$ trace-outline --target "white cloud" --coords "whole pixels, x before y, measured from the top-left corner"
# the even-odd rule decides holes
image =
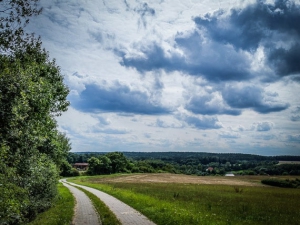
[[[234,6],[242,9],[256,0],[243,1],[229,0],[178,1],[174,0],[156,1],[127,0],[123,2],[115,1],[50,1],[42,0],[41,4],[44,8],[43,13],[28,26],[28,30],[41,36],[43,45],[61,68],[66,84],[71,88],[71,108],[58,119],[59,128],[68,134],[72,142],[73,151],[180,151],[243,152],[261,154],[272,154],[272,149],[276,148],[276,154],[300,153],[295,150],[300,147],[299,138],[299,113],[296,109],[300,106],[299,95],[300,85],[295,74],[293,79],[287,77],[274,81],[276,74],[272,74],[272,67],[267,66],[267,49],[262,46],[252,52],[237,49],[229,44],[225,45],[205,38],[193,19],[208,13],[213,13],[220,9],[225,11],[224,16],[229,15],[228,9]],[[132,59],[147,55],[142,50],[154,45],[161,48],[161,58],[156,58],[155,66],[165,59],[164,63],[174,63],[171,59],[182,65],[168,64],[169,68],[184,68],[182,69],[152,69],[141,72],[137,69],[120,65],[125,56]],[[80,97],[89,85],[100,87],[94,98],[110,108],[101,112],[93,110],[79,111],[75,107],[73,100]],[[199,74],[191,76],[191,69],[186,67],[191,61],[196,68],[201,63],[208,66]],[[146,106],[152,109],[167,109],[164,115],[145,114]],[[116,82],[123,91],[117,94]],[[134,101],[139,103],[140,108],[136,112]],[[227,70],[227,79],[219,74]],[[216,70],[215,61],[219,62],[220,70]],[[141,61],[148,67],[149,61]],[[233,74],[243,76],[236,78]],[[237,72],[247,72],[249,75]],[[128,104],[124,105],[124,98]],[[294,145],[287,145],[289,141]]]

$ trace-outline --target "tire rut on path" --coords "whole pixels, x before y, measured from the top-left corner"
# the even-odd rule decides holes
[[[81,185],[78,185],[74,183],[68,182],[64,179],[63,182],[76,186],[80,187],[90,192],[95,195],[109,207],[109,208],[116,216],[123,225],[156,225],[146,217],[136,210],[122,202],[114,197],[96,189]]]
[[[72,223],[72,225],[100,225],[102,224],[100,220],[99,221],[99,216],[95,210],[95,209],[90,200],[86,194],[80,190],[72,186],[67,184],[64,182],[62,182],[64,186],[66,186],[71,192],[75,198],[76,199],[76,203],[74,215]]]

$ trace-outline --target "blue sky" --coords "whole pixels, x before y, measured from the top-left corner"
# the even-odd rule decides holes
[[[44,46],[56,61],[65,77],[65,82],[70,88],[69,99],[71,103],[69,110],[57,119],[60,130],[66,133],[72,143],[72,151],[187,151],[210,152],[235,152],[265,155],[300,155],[300,23],[294,21],[300,21],[300,1],[225,0],[213,1],[206,0],[192,1],[169,0],[145,1],[134,0],[106,1],[50,1],[42,0],[43,14],[31,20],[27,30],[41,36]]]

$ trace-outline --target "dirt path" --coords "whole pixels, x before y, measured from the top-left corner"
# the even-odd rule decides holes
[[[72,225],[100,225],[102,224],[97,213],[94,208],[89,198],[83,192],[76,188],[68,184],[63,179],[63,185],[67,187],[71,192],[75,198],[76,200],[75,212],[74,217],[72,223]]]
[[[87,187],[82,185],[78,185],[74,183],[68,182],[64,180],[65,183],[70,184],[74,186],[80,187],[92,193],[97,196],[100,200],[104,202],[116,216],[120,221],[123,225],[156,225],[146,217],[139,212],[122,202],[112,196],[100,191],[93,188]]]

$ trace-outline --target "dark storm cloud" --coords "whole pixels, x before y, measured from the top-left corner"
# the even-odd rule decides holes
[[[297,43],[293,45],[288,49],[283,48],[279,48],[270,50],[268,57],[268,61],[270,65],[278,75],[283,76],[288,75],[299,74],[300,72],[300,40],[299,43]]]
[[[184,114],[180,114],[176,116],[177,119],[183,121],[190,126],[194,128],[202,130],[211,129],[219,129],[223,127],[219,124],[219,123],[218,119],[215,117],[202,117],[192,116]]]
[[[217,43],[209,43],[201,47],[201,38],[194,33],[185,38],[179,37],[175,40],[178,45],[175,47],[185,52],[184,56],[174,52],[165,52],[159,44],[155,43],[149,44],[151,45],[141,47],[140,51],[143,55],[135,56],[126,56],[126,54],[119,51],[116,53],[122,57],[120,64],[127,67],[131,67],[136,69],[142,73],[155,70],[164,70],[168,72],[180,71],[195,76],[203,76],[208,80],[215,82],[235,80],[247,80],[254,76],[250,72],[249,59],[243,54],[237,52],[230,46],[221,45]],[[213,50],[217,48],[217,52]]]
[[[284,34],[288,39],[292,38],[299,37],[300,33],[300,24],[294,21],[300,21],[300,7],[289,0],[277,0],[274,5],[272,4],[267,4],[262,0],[257,0],[256,3],[250,5],[242,9],[232,9],[229,16],[222,17],[223,12],[220,11],[212,15],[207,14],[202,18],[197,16],[194,20],[197,25],[201,28],[204,28],[209,34],[209,36],[218,42],[228,43],[245,50],[254,50],[258,48],[259,44],[267,39],[273,41],[278,41],[278,34]]]
[[[83,92],[82,91],[78,97],[73,96],[71,100],[72,106],[81,111],[94,112],[102,111],[130,113],[155,115],[156,114],[166,114],[170,112],[167,108],[153,103],[149,98],[149,97],[146,93],[139,91],[132,90],[127,86],[116,83],[111,87],[106,87],[98,86],[94,84],[88,84]]]
[[[209,38],[217,42],[231,45],[235,48],[253,52],[261,45],[265,48],[265,53],[267,56],[267,62],[277,75],[284,76],[299,73],[300,69],[299,63],[300,57],[300,23],[295,21],[300,21],[300,7],[291,1],[285,0],[278,0],[273,4],[267,4],[265,1],[257,0],[255,4],[252,4],[243,9],[232,9],[230,15],[226,17],[221,11],[212,15],[208,14],[203,17],[196,17],[194,20],[199,29],[205,30]],[[284,42],[284,46],[278,42]]]
[[[196,114],[208,115],[223,114],[232,115],[236,116],[241,114],[241,110],[237,109],[232,109],[229,107],[225,107],[221,104],[217,102],[215,103],[210,101],[214,100],[212,95],[207,95],[205,96],[193,96],[187,103],[185,108],[190,111]]]
[[[299,75],[291,76],[290,77],[291,80],[297,82],[299,82],[300,84],[300,73]]]
[[[250,108],[259,113],[266,114],[266,113],[282,111],[288,108],[290,104],[277,102],[274,95],[266,93],[260,88],[256,86],[250,86],[240,87],[228,86],[223,90],[222,95],[227,104],[233,108],[242,109]]]
[[[122,58],[121,65],[128,67],[132,67],[137,69],[140,72],[145,72],[147,71],[163,69],[169,72],[173,71],[178,70],[182,67],[182,61],[184,61],[184,57],[183,59],[181,55],[175,54],[171,56],[170,57],[166,56],[164,51],[158,44],[154,43],[150,45],[145,47],[142,47],[141,51],[143,54],[143,56],[133,57],[126,57],[125,53],[119,52],[118,53]]]
[[[239,81],[248,80],[259,75],[251,71],[251,60],[247,57],[246,52],[253,54],[262,45],[266,59],[266,64],[279,77],[296,74],[300,73],[300,23],[295,21],[300,21],[300,7],[292,2],[285,0],[279,0],[272,4],[267,4],[265,1],[257,0],[257,2],[242,9],[232,9],[228,15],[221,11],[213,14],[208,14],[203,17],[195,17],[194,20],[196,26],[195,30],[186,35],[178,33],[174,40],[175,42],[174,48],[179,50],[184,53],[183,55],[171,50],[165,51],[159,44],[155,43],[139,48],[142,55],[136,56],[126,56],[123,52],[122,56],[121,65],[135,68],[141,72],[163,69],[167,72],[180,71],[195,76],[204,76],[207,80],[216,82],[223,81]]]

